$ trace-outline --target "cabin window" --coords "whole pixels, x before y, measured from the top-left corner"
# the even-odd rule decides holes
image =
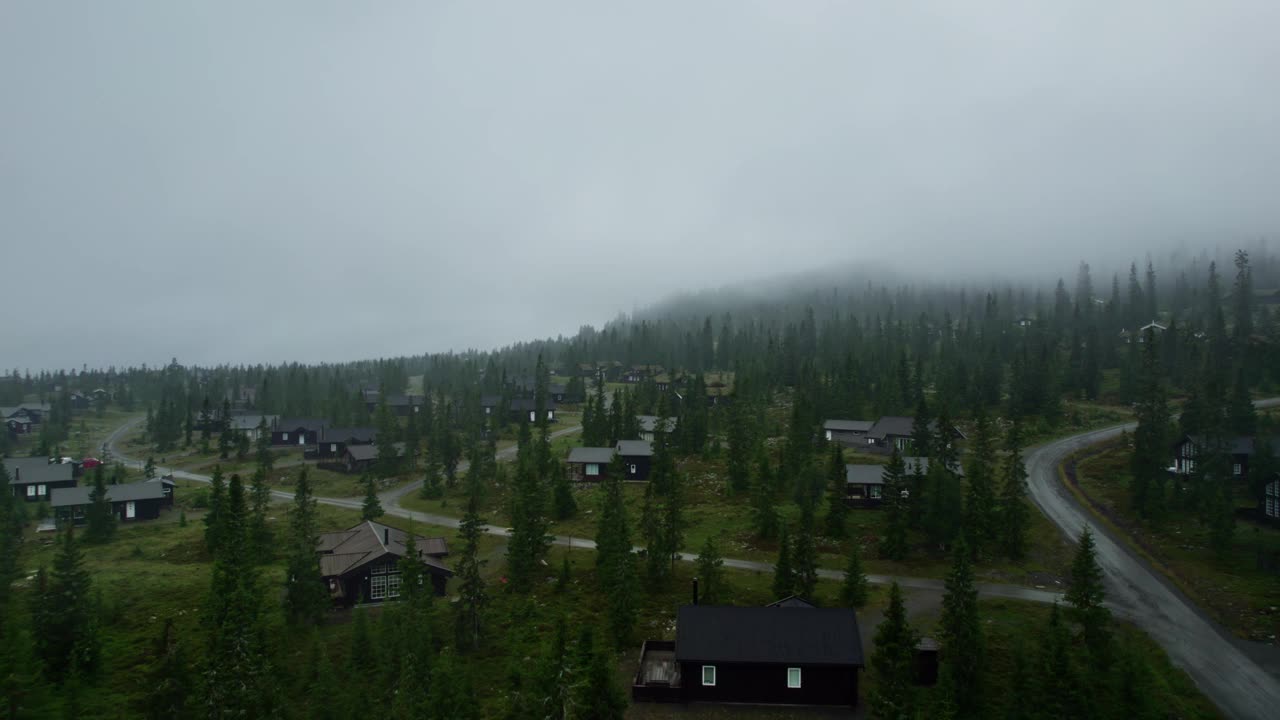
[[[831,441],[833,439],[832,436],[832,431],[829,430],[825,432],[825,437],[827,441]]]
[[[488,415],[491,413],[491,408],[489,407],[485,407],[484,410],[485,414]]]
[[[704,665],[702,668],[702,685],[714,687],[716,684],[716,670],[715,666],[709,665]]]
[[[1242,467],[1240,463],[1234,463],[1233,466],[1233,475],[1238,476],[1242,475]]]
[[[637,465],[635,464],[630,464],[630,473],[634,475],[635,474],[637,474]]]
[[[330,445],[330,452],[336,453],[337,449],[337,444],[335,443]]]
[[[530,411],[529,414],[529,421],[532,422],[536,422],[536,411]]]
[[[870,499],[881,499],[882,495],[882,486],[874,485],[869,487],[870,493]]]
[[[864,486],[860,485],[849,486],[849,498],[860,499],[865,497]]]
[[[595,463],[588,463],[586,466],[586,476],[599,476],[599,464]]]
[[[370,570],[370,600],[379,600],[398,597],[400,593],[401,578],[397,565],[393,562],[373,564]]]
[[[136,517],[136,505],[134,501],[130,501],[126,503],[126,510],[125,515],[126,519],[131,519]]]
[[[554,411],[548,409],[547,414],[547,418],[548,420],[552,420],[554,416]]]
[[[36,487],[32,485],[27,485],[27,497],[36,497]]]
[[[37,486],[37,495],[41,497],[46,496],[48,491],[47,492],[47,487],[44,483]]]
[[[282,438],[285,442],[289,441],[289,433],[285,432],[287,433],[283,433]]]
[[[788,668],[787,673],[787,687],[790,689],[797,689],[801,688],[801,668]]]

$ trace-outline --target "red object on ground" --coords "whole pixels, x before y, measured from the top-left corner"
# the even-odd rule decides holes
[[[91,469],[96,467],[102,464],[102,461],[96,458],[89,457],[91,458],[84,458],[82,462],[82,467],[85,469]]]

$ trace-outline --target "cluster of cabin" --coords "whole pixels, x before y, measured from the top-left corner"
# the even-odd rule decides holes
[[[1221,449],[1228,459],[1228,471],[1232,481],[1249,482],[1251,464],[1264,447],[1269,447],[1272,457],[1280,456],[1280,437],[1267,438],[1265,443],[1255,436],[1242,435],[1224,438]],[[1197,472],[1197,466],[1205,451],[1207,438],[1199,435],[1182,435],[1172,446],[1172,462],[1168,470],[1173,475],[1190,475]],[[1280,472],[1273,472],[1265,481],[1257,512],[1259,518],[1272,523],[1280,523]]]
[[[6,431],[11,437],[32,434],[51,412],[51,406],[44,403],[24,403],[14,406],[0,407],[0,421],[4,422]]]
[[[639,438],[621,440],[613,447],[576,447],[571,449],[566,461],[572,479],[581,482],[599,481],[607,477],[610,466],[616,457],[621,459],[624,474],[623,480],[642,481],[648,480],[653,453],[652,445],[656,434],[672,432],[676,426],[677,418],[660,418],[656,416],[641,415],[637,417],[639,429]]]
[[[91,487],[80,485],[79,481],[87,464],[66,459],[30,458],[5,458],[4,463],[10,478],[10,488],[15,497],[29,503],[48,502],[58,523],[83,524],[90,503]],[[106,486],[106,500],[111,503],[113,513],[122,523],[159,518],[161,510],[173,507],[175,484],[165,477],[140,482]]]
[[[900,452],[908,452],[915,429],[915,418],[907,416],[883,416],[876,421],[864,420],[830,419],[824,423],[823,430],[826,440],[857,449],[882,454],[890,454],[895,448]],[[951,426],[950,433],[954,439],[964,439],[963,433],[957,428]],[[934,420],[930,425],[931,431],[937,432],[937,424]]]

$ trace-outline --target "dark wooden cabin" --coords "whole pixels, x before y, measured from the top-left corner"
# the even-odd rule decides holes
[[[617,454],[621,457],[624,464],[626,480],[647,480],[649,476],[653,453],[652,446],[649,442],[641,440],[621,440],[615,448]]]
[[[1232,477],[1243,480],[1247,479],[1251,460],[1256,453],[1259,444],[1254,436],[1236,436],[1224,439],[1222,450],[1229,458],[1229,470]],[[1169,470],[1176,474],[1183,475],[1195,473],[1198,459],[1206,452],[1207,437],[1197,435],[1183,435],[1173,445],[1173,462]],[[1269,438],[1272,454],[1280,449],[1280,438]]]
[[[566,463],[572,476],[575,481],[597,481],[606,477],[608,469],[615,452],[615,448],[585,447],[575,447],[570,450]]]
[[[1263,487],[1263,497],[1260,503],[1259,512],[1263,520],[1272,523],[1280,524],[1280,473],[1273,473],[1269,480]]]
[[[327,422],[317,419],[295,418],[286,418],[277,421],[276,426],[271,433],[272,446],[298,446],[309,447],[316,446]]]
[[[537,422],[537,404],[534,398],[513,398],[509,408],[511,421],[518,423],[526,420],[531,424]],[[549,397],[545,403],[546,420],[552,423],[556,422],[557,403]]]
[[[106,486],[106,496],[118,521],[122,523],[128,523],[159,518],[162,510],[173,505],[174,484],[169,480],[156,479],[142,482]],[[78,525],[84,523],[91,498],[92,486],[60,488],[53,492],[51,506],[58,523],[71,522]]]
[[[859,420],[831,419],[824,423],[824,433],[826,441],[835,442],[847,446],[865,446],[867,442],[867,434],[875,423],[871,421]]]
[[[373,469],[380,457],[379,447],[375,444],[364,444],[360,445],[347,445],[344,457],[345,471],[349,473],[361,473]],[[405,445],[402,441],[394,444],[398,459],[403,461],[405,450]]]
[[[771,607],[736,607],[685,605],[678,610],[675,641],[646,641],[632,694],[638,700],[854,707],[858,702],[858,673],[864,666],[861,637],[854,609],[816,608],[805,602]]]
[[[324,533],[319,536],[317,548],[320,558],[321,574],[333,603],[338,606],[350,607],[358,602],[377,603],[398,598],[401,593],[401,574],[399,562],[406,555],[407,532],[372,521],[366,521],[344,531]],[[448,555],[447,543],[443,537],[429,538],[414,535],[414,540],[420,559],[424,564],[435,595],[444,595],[448,578],[454,574],[441,560]]]
[[[344,457],[347,447],[353,445],[371,445],[376,441],[377,429],[369,428],[324,428],[317,444],[317,457],[323,460],[339,460]]]
[[[45,457],[35,458],[7,458],[4,462],[10,477],[10,485],[15,496],[29,502],[39,502],[48,501],[55,489],[76,488],[77,482],[74,463],[52,463]]]
[[[863,508],[877,508],[883,503],[884,479],[884,465],[872,464],[846,464],[846,504],[852,507]]]

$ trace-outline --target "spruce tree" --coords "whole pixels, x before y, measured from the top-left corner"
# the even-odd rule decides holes
[[[64,679],[74,666],[81,673],[91,673],[97,668],[100,654],[100,644],[91,589],[91,577],[84,565],[82,551],[74,536],[74,526],[70,524],[60,537],[51,572],[37,581],[37,591],[33,599],[34,634],[36,651],[42,661],[46,676],[55,680]]]
[[[879,720],[912,720],[916,717],[915,712],[914,664],[917,635],[908,623],[904,601],[900,587],[895,581],[889,588],[889,603],[883,620],[877,628],[873,650],[868,669],[874,685],[869,700],[873,714]]]
[[[148,673],[148,689],[142,706],[148,720],[169,720],[186,717],[186,707],[191,688],[192,679],[190,669],[182,643],[176,638],[172,618],[166,618],[160,635],[153,650],[153,663]]]
[[[583,625],[574,652],[576,666],[573,670],[573,680],[567,700],[565,718],[572,720],[621,720],[629,704],[626,696],[617,683],[617,668],[610,653],[596,645],[592,626]]]
[[[275,456],[271,449],[271,432],[264,417],[257,427],[255,446],[255,460],[258,467],[265,473],[269,474],[274,468]]]
[[[554,477],[552,491],[553,497],[552,502],[555,519],[563,521],[570,518],[577,512],[577,505],[573,492],[572,483],[565,468],[555,467],[553,471]]]
[[[812,507],[804,505],[801,509],[801,517],[799,531],[792,545],[795,586],[795,593],[803,597],[813,599],[817,583],[817,554],[815,538],[814,517]]]
[[[708,536],[697,559],[696,564],[701,596],[700,602],[711,605],[718,604],[724,600],[725,594],[725,580],[723,568],[724,560],[712,537]]]
[[[1041,634],[1039,645],[1040,650],[1035,669],[1035,698],[1041,718],[1083,718],[1087,717],[1082,711],[1084,704],[1082,696],[1082,677],[1072,656],[1070,631],[1062,619],[1058,604],[1054,602],[1051,610],[1047,630]]]
[[[210,555],[214,554],[221,543],[223,535],[223,522],[225,513],[226,489],[222,471],[220,465],[215,465],[211,473],[209,500],[208,509],[202,520],[205,525],[204,536],[206,550]]]
[[[879,552],[883,558],[898,561],[905,560],[908,550],[908,539],[907,535],[910,511],[907,504],[915,501],[906,488],[905,471],[902,457],[895,446],[883,473],[884,482],[883,499],[887,514],[885,536],[880,540]],[[902,496],[907,492],[907,498]]]
[[[975,431],[969,443],[965,472],[967,492],[964,504],[964,532],[975,557],[980,557],[997,532],[997,509],[993,484],[993,464],[995,452],[995,445],[990,421],[980,405],[975,412]]]
[[[827,500],[826,535],[835,538],[844,538],[847,532],[846,523],[848,508],[845,500],[847,495],[846,468],[842,449],[838,443],[833,443],[827,469],[827,478],[828,491]]]
[[[780,524],[776,501],[776,489],[767,452],[761,444],[758,452],[751,499],[753,526],[756,537],[763,540],[771,539],[777,536]]]
[[[1132,508],[1143,517],[1158,522],[1164,515],[1164,479],[1167,473],[1167,467],[1171,417],[1167,402],[1163,380],[1157,354],[1155,336],[1147,338],[1143,352],[1141,370],[1141,383],[1136,411],[1138,425],[1133,436],[1133,450],[1131,458],[1131,477],[1130,500]]]
[[[466,511],[459,525],[459,538],[462,544],[460,556],[455,568],[459,598],[456,617],[457,643],[460,648],[477,649],[480,645],[482,634],[482,617],[484,609],[488,602],[488,593],[481,573],[487,561],[479,559],[479,543],[484,531],[484,522],[479,513],[481,487],[479,478],[468,476],[468,495]]]
[[[597,557],[597,574],[602,592],[608,601],[607,617],[611,636],[617,647],[626,646],[630,641],[636,618],[639,591],[625,501],[622,490],[623,464],[620,456],[614,456],[602,485],[602,498],[596,537]]]
[[[250,513],[249,536],[253,556],[259,564],[269,562],[273,554],[274,546],[271,535],[271,530],[267,522],[267,514],[271,501],[271,489],[267,483],[265,470],[260,467],[254,471],[250,491]]]
[[[782,526],[779,536],[779,547],[778,556],[774,569],[774,576],[772,588],[773,594],[777,599],[785,598],[796,594],[796,584],[797,580],[791,557],[792,545],[786,527]]]
[[[111,502],[108,498],[104,465],[99,465],[94,469],[93,486],[89,495],[89,505],[86,511],[86,541],[92,543],[102,543],[109,542],[114,536],[116,528],[116,519]]]
[[[361,514],[362,520],[375,520],[384,515],[384,511],[381,505],[377,490],[376,482],[371,474],[366,473],[362,481],[365,488],[365,496],[362,505],[362,510]]]
[[[982,680],[983,675],[984,641],[978,609],[978,599],[970,559],[970,554],[965,538],[961,535],[953,549],[953,564],[946,580],[946,591],[939,625],[944,657],[943,670],[953,684],[957,717],[963,718],[980,717],[983,705]]]
[[[513,590],[525,592],[531,589],[540,564],[550,544],[549,525],[545,510],[545,489],[542,484],[528,423],[522,422],[511,506],[511,532],[507,547],[507,563],[510,586]]]
[[[1002,482],[998,510],[998,533],[1003,551],[1010,559],[1021,560],[1025,553],[1031,512],[1026,503],[1026,469],[1021,454],[1021,440],[1019,426],[1016,419],[1007,432],[1005,440],[1005,457],[1002,469]]]
[[[869,582],[861,561],[861,555],[858,542],[855,540],[850,542],[849,558],[840,592],[841,606],[859,608],[866,604],[869,594]]]
[[[286,618],[295,625],[311,625],[320,618],[329,602],[320,571],[319,557],[316,548],[318,533],[316,522],[316,505],[306,467],[300,473],[295,485],[293,504],[289,516],[285,594],[284,602]]]
[[[1110,659],[1110,612],[1105,606],[1105,590],[1102,571],[1097,561],[1095,543],[1092,532],[1086,525],[1081,534],[1077,551],[1072,563],[1070,580],[1063,597],[1072,609],[1071,616],[1083,628],[1083,635],[1093,663],[1100,668],[1106,668]]]

